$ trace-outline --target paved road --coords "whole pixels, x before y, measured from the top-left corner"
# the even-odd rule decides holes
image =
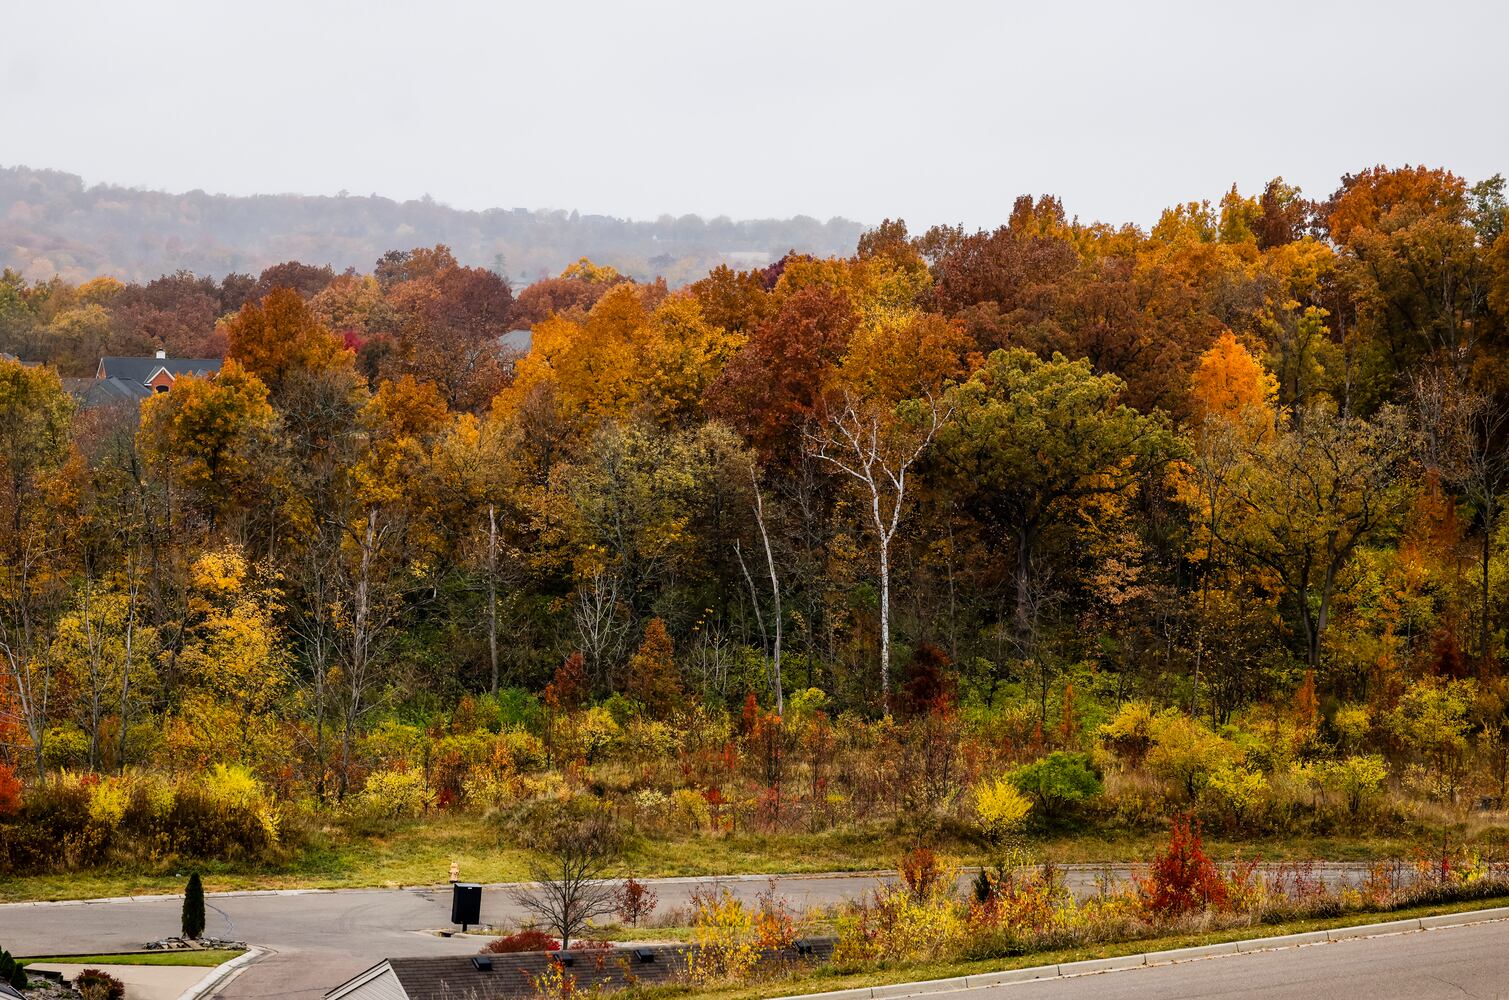
[[[955,994],[962,1000],[1205,1000],[1258,1000],[1455,1000],[1509,1000],[1509,922],[1497,922],[1223,957],[1117,972],[970,990]]]
[[[272,953],[243,972],[219,992],[227,1000],[270,997],[317,998],[333,986],[386,957],[475,953],[481,938],[442,938],[424,931],[449,927],[449,888],[395,890],[350,890],[288,894],[211,894],[208,898],[208,934],[242,940],[267,948]],[[0,945],[21,956],[135,950],[146,942],[178,933],[181,905],[178,896],[76,903],[0,904]],[[799,909],[829,905],[864,894],[881,882],[878,875],[779,876],[778,891]],[[496,926],[512,923],[522,915],[503,887],[492,887],[483,893],[483,920]],[[685,905],[691,892],[714,879],[649,880],[659,895],[659,911]],[[1069,866],[1065,882],[1080,895],[1090,892],[1106,869],[1099,866]],[[749,902],[768,887],[767,877],[738,876],[720,881]],[[1360,866],[1328,865],[1321,872],[1329,881],[1354,880],[1363,872]],[[1110,872],[1125,878],[1125,867]]]

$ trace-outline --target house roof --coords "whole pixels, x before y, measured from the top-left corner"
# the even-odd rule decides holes
[[[110,377],[95,382],[82,398],[82,402],[85,408],[122,402],[138,402],[154,394],[146,384],[118,377]]]
[[[532,330],[528,328],[521,328],[508,331],[498,336],[497,341],[500,349],[509,353],[525,354],[529,352],[532,342]]]
[[[575,978],[583,995],[601,988],[608,989],[671,983],[686,972],[689,946],[681,943],[609,949],[573,949],[570,953],[538,952],[491,954],[491,969],[478,969],[470,955],[451,955],[416,958],[391,958],[372,967],[326,993],[325,1000],[526,1000],[536,995],[534,979],[546,971],[558,955],[570,954],[570,975]],[[831,958],[834,938],[807,938],[807,960],[818,962]],[[794,952],[770,950],[762,954],[761,961],[790,961]]]
[[[154,393],[145,383],[114,377],[102,379],[66,378],[62,380],[64,389],[86,409],[121,403],[137,404]]]
[[[161,368],[176,378],[188,374],[199,376],[220,372],[223,361],[217,358],[183,359],[150,357],[101,357],[100,368],[106,378],[119,378],[146,384]]]

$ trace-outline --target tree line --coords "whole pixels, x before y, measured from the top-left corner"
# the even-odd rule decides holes
[[[1485,728],[1504,725],[1505,449],[1509,249],[1501,178],[1473,184],[1443,169],[1377,167],[1346,177],[1331,197],[1314,202],[1286,183],[1170,208],[1151,230],[1078,223],[1053,197],[1019,198],[1007,223],[989,232],[883,222],[845,258],[789,254],[762,270],[718,268],[677,291],[584,260],[521,290],[439,248],[386,253],[366,275],[292,263],[217,282],[183,273],[145,283],[0,280],[0,346],[44,366],[0,362],[0,741],[17,767],[44,774],[51,738],[91,769],[154,762],[284,761],[323,796],[347,791],[363,734],[384,715],[442,709],[469,695],[527,689],[555,702],[618,696],[658,719],[695,704],[739,706],[749,694],[778,713],[793,693],[819,687],[836,707],[872,716],[1025,698],[1050,729],[1082,693],[1171,704],[1219,725],[1250,704],[1290,703],[1317,719],[1357,701],[1393,707],[1417,689],[1469,680]],[[59,377],[92,371],[95,356],[155,348],[227,359],[214,379],[186,378],[140,405],[78,409]],[[520,325],[533,329],[527,354],[500,349],[498,335]]]

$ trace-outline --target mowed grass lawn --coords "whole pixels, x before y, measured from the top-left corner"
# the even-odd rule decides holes
[[[242,950],[204,950],[197,951],[82,955],[38,957],[19,959],[20,965],[27,966],[35,964],[62,964],[135,966],[196,967],[212,968],[243,954]]]
[[[189,871],[198,868],[208,891],[259,889],[387,887],[444,884],[454,859],[464,880],[488,883],[526,879],[528,854],[480,816],[445,813],[357,835],[332,827],[313,834],[310,844],[286,863],[270,866],[178,862],[156,867],[131,867],[0,879],[0,901],[92,898],[181,892]],[[899,855],[915,844],[914,836],[885,825],[801,834],[713,834],[670,840],[633,838],[620,869],[639,878],[880,870],[893,868]],[[1206,842],[1214,856],[1283,860],[1314,859],[1352,861],[1409,856],[1415,841],[1396,839],[1289,838],[1282,841]],[[1162,847],[1167,834],[1157,831],[1113,836],[1090,834],[1041,836],[1030,845],[1040,857],[1060,863],[1106,863],[1146,860]],[[965,841],[935,843],[938,850],[964,864],[979,862],[979,847]]]

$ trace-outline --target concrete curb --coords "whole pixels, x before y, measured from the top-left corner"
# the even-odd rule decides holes
[[[790,995],[777,1000],[885,1000],[1048,979],[1065,978],[1241,954],[1463,926],[1509,919],[1509,906],[1285,935],[1059,964],[1029,967],[944,979],[882,985],[822,993]]]
[[[257,947],[251,947],[244,953],[210,970],[202,979],[179,995],[178,1000],[197,1000],[208,995],[212,990],[236,972],[258,960],[269,952]]]
[[[898,877],[892,869],[876,871],[679,876],[647,879],[641,880],[650,886],[725,882],[765,882],[769,880],[887,879],[894,880]],[[267,897],[310,895],[403,892],[423,893],[450,890],[449,882],[424,885],[408,885],[236,890],[205,892],[206,898]],[[101,904],[167,901],[181,901],[183,893],[166,893],[59,900],[19,900],[0,903],[0,908],[34,906],[77,906]],[[532,884],[516,882],[483,883],[484,889],[505,890]],[[978,871],[978,865],[960,869],[965,874]]]

